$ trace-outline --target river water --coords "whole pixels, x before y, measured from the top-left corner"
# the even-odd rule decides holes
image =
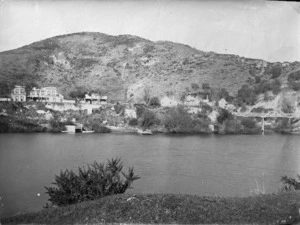
[[[0,134],[0,217],[10,216],[22,212],[31,212],[39,210],[44,206],[48,198],[44,188],[54,182],[54,175],[65,169],[73,169],[91,163],[95,160],[99,162],[106,162],[107,158],[121,157],[125,168],[134,165],[134,171],[142,178],[133,183],[133,189],[128,192],[145,193],[178,193],[204,195],[237,196],[249,196],[258,190],[269,193],[278,191],[280,177],[286,175],[295,177],[300,171],[300,137],[291,135],[227,135],[221,136],[210,135],[206,136],[158,135],[146,136],[122,134],[52,134],[42,133],[40,134]]]

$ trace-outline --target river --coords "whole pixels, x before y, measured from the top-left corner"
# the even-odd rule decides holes
[[[36,133],[34,134],[0,134],[0,217],[10,216],[22,212],[31,212],[39,210],[44,206],[48,199],[44,186],[49,186],[54,180],[54,175],[65,169],[75,169],[79,166],[83,166],[94,161],[103,162],[112,157],[121,157],[125,168],[134,165],[134,170],[141,178],[133,183],[133,188],[128,192],[145,193],[178,193],[204,195],[237,196],[248,196],[252,194],[258,189],[267,193],[278,191],[280,177],[286,175],[295,177],[300,171],[300,137],[295,135],[209,135],[205,136],[193,135],[188,136],[178,135],[158,135],[146,136],[122,134],[60,134]]]

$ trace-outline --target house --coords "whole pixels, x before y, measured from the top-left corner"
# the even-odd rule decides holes
[[[99,104],[101,102],[101,98],[100,95],[92,93],[91,95],[87,94],[85,94],[85,102],[91,104]]]
[[[188,106],[199,106],[200,102],[200,98],[199,98],[196,96],[195,96],[188,94],[185,99],[184,104]]]
[[[62,102],[64,98],[63,95],[59,94],[57,91],[56,87],[48,87],[36,88],[34,87],[30,92],[30,93],[28,97],[29,100],[37,101],[52,102]]]
[[[171,98],[170,98],[166,96],[164,96],[161,100],[161,106],[164,107],[173,107],[178,105],[178,102],[173,98],[175,97]]]
[[[106,96],[102,96],[100,99],[100,104],[107,104],[108,97]]]
[[[11,92],[11,97],[12,101],[19,102],[25,102],[26,100],[26,95],[25,86],[19,86],[17,84]]]

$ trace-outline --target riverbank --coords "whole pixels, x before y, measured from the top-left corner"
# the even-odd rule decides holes
[[[44,103],[38,102],[14,103],[2,103],[0,105],[2,112],[0,112],[0,133],[12,133],[53,132],[58,133],[65,129],[65,125],[69,125],[75,122],[83,124],[90,129],[95,131],[95,133],[107,133],[111,132],[126,133],[135,133],[136,130],[141,129],[151,130],[152,133],[179,134],[210,134],[214,133],[221,134],[260,134],[262,131],[255,118],[249,118],[237,117],[225,110],[217,107],[209,108],[211,110],[204,110],[207,106],[196,114],[188,111],[190,107],[180,106],[169,108],[159,108],[142,105],[136,105],[136,118],[127,117],[125,111],[125,106],[118,105],[108,105],[89,114],[84,110],[75,110],[56,111],[52,109],[48,109]],[[294,134],[298,132],[298,125],[293,125],[293,129],[288,129],[291,127],[286,120],[276,122],[277,126],[266,128],[277,132]],[[211,114],[215,115],[212,118]]]
[[[1,224],[31,223],[46,224],[74,224],[109,223],[158,223],[169,224],[173,223],[182,224],[201,224],[205,223],[232,224],[275,224],[277,220],[289,220],[294,223],[299,222],[300,194],[299,190],[292,192],[252,196],[243,198],[233,197],[223,198],[225,197],[187,195],[171,194],[125,194],[110,196],[97,200],[63,207],[46,209],[35,213],[30,213],[2,219]]]

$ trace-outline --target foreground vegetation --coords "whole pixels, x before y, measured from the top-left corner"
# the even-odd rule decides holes
[[[190,195],[168,194],[123,194],[105,197],[98,200],[57,208],[45,209],[39,212],[20,215],[14,217],[1,219],[3,224],[10,223],[68,224],[107,223],[165,223],[169,224],[173,223],[184,224],[221,223],[228,224],[241,224],[245,223],[274,224],[278,220],[288,219],[291,216],[290,222],[296,222],[299,218],[298,209],[300,206],[300,195],[299,191],[290,192],[275,194],[254,196],[242,198],[232,197],[233,198],[215,197],[204,197]]]

